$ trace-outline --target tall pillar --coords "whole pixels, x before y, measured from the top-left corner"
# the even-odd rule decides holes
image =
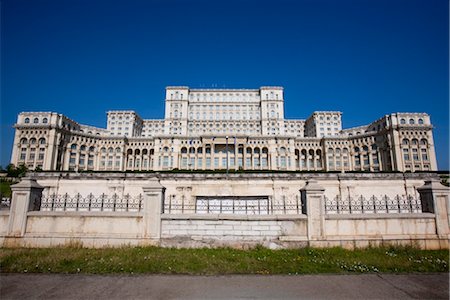
[[[11,186],[12,194],[11,206],[10,211],[6,236],[9,237],[21,237],[25,234],[27,219],[27,211],[39,210],[42,193],[44,188],[37,183],[36,180],[28,177],[23,177],[20,182]]]
[[[164,198],[164,194],[165,188],[162,186],[157,178],[151,178],[148,182],[143,188],[144,195],[143,218],[143,230],[142,234],[143,238],[154,239],[159,240],[161,233],[161,215],[163,208]]]
[[[324,198],[323,196],[325,189],[314,180],[308,180],[305,186],[301,190],[300,188],[302,203],[303,213],[306,213],[308,222],[307,224],[308,240],[310,241],[319,240],[323,240],[325,236],[324,229],[325,216],[324,205]]]
[[[435,214],[436,230],[438,237],[444,239],[448,240],[450,237],[450,193],[450,189],[444,186],[436,179],[432,179],[430,180],[426,180],[424,185],[418,188],[417,189],[420,195],[422,206],[422,212],[429,212]]]

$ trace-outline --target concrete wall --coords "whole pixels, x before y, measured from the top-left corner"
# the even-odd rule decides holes
[[[163,245],[178,246],[206,247],[217,246],[241,246],[243,242],[249,245],[253,245],[260,244],[267,247],[276,248],[280,246],[280,238],[287,237],[295,238],[299,241],[307,241],[307,223],[306,216],[301,215],[258,216],[202,215],[162,215],[162,232],[161,236]]]

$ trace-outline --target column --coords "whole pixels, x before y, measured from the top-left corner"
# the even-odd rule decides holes
[[[26,231],[27,215],[27,211],[39,210],[42,193],[44,188],[37,183],[36,180],[25,176],[20,182],[11,186],[12,196],[11,205],[6,236],[9,237],[23,237]]]
[[[306,213],[308,222],[307,226],[308,236],[309,241],[319,240],[323,240],[325,238],[324,227],[325,217],[324,204],[324,200],[323,196],[325,189],[314,180],[308,180],[305,186],[300,190],[302,202],[302,207],[303,213]]]
[[[418,188],[417,189],[420,195],[422,206],[422,212],[427,212],[435,214],[436,232],[439,238],[444,239],[448,241],[450,232],[450,204],[449,202],[450,188],[444,186],[436,179],[432,179],[430,180],[426,180],[424,185]]]
[[[146,184],[143,188],[144,195],[143,218],[143,230],[142,234],[143,238],[155,239],[159,240],[161,233],[161,214],[163,209],[164,195],[165,188],[162,186],[157,178],[151,178]]]

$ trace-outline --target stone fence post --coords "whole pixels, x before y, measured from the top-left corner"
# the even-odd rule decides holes
[[[161,185],[158,179],[154,178],[149,181],[149,184],[143,187],[144,194],[143,217],[143,237],[151,239],[159,240],[161,235],[161,217],[163,206],[164,196],[164,192],[165,188]]]
[[[23,177],[19,183],[12,185],[11,184],[12,196],[6,237],[21,237],[25,234],[27,219],[27,211],[40,210],[40,204],[42,193],[44,188],[37,183],[35,179],[28,177]]]
[[[324,198],[323,196],[325,189],[314,180],[308,180],[305,186],[301,190],[300,188],[302,203],[302,207],[307,211],[302,211],[307,214],[307,218],[308,224],[307,223],[308,239],[309,241],[314,240],[320,240],[324,239],[324,224],[325,220],[324,203]]]
[[[448,187],[444,186],[436,179],[426,180],[424,185],[418,188],[417,189],[420,195],[422,206],[422,212],[429,212],[435,214],[436,229],[438,237],[448,239],[450,232],[450,202],[449,193],[450,189]]]

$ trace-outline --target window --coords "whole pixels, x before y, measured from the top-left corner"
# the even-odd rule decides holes
[[[418,124],[423,125],[424,123],[423,119],[420,118],[418,121]]]
[[[47,118],[43,118],[42,123],[46,124],[47,122],[48,124],[48,119]]]
[[[29,118],[25,118],[24,123],[28,124],[29,122],[30,124],[30,119]]]
[[[418,149],[414,148],[413,150],[412,148],[413,160],[415,161],[419,161],[419,158]]]
[[[407,149],[403,149],[404,159],[404,160],[409,161],[410,159],[409,150]]]
[[[412,124],[416,124],[415,123],[414,119],[410,119],[409,122],[409,124],[414,125]]]
[[[214,167],[217,168],[219,167],[219,158],[215,157],[214,160]]]
[[[402,118],[400,121],[400,124],[406,124],[406,120]]]
[[[428,161],[427,149],[421,149],[422,159],[424,161]]]
[[[39,119],[38,118],[34,118],[33,121],[33,123],[37,124],[38,122],[39,124]]]

